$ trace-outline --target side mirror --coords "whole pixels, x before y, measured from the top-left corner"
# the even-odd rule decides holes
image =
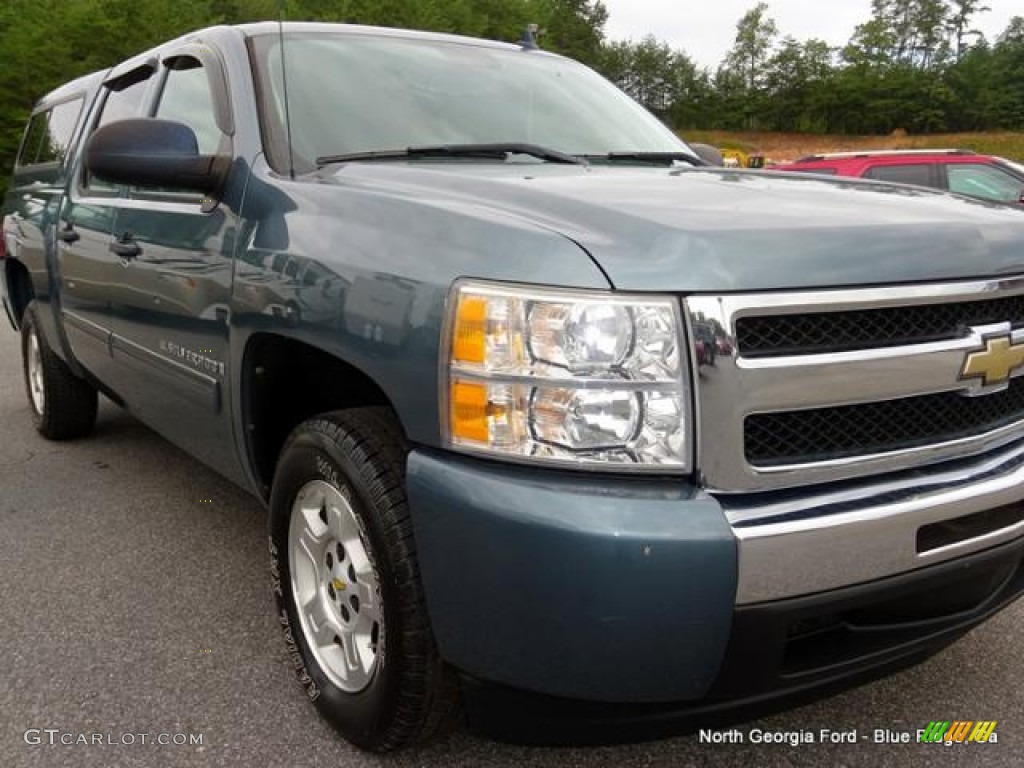
[[[105,181],[143,187],[158,187],[197,191],[207,194],[216,193],[224,183],[231,161],[228,156],[199,154],[197,137],[191,128],[179,122],[150,118],[137,118],[113,122],[96,130],[87,142],[85,163],[89,173]]]
[[[698,143],[689,143],[690,148],[703,160],[710,166],[719,167],[724,166],[723,156],[719,150],[711,145]]]

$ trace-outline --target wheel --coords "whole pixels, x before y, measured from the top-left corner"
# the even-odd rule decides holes
[[[298,680],[321,714],[349,741],[369,751],[387,751],[428,739],[452,723],[458,710],[458,691],[454,676],[439,657],[432,635],[420,579],[404,485],[406,445],[398,424],[388,409],[368,408],[333,412],[302,423],[286,441],[274,477],[271,496],[270,543],[272,582],[285,641]]]
[[[22,322],[22,357],[26,388],[35,427],[45,437],[52,440],[67,440],[87,436],[95,425],[98,402],[97,391],[91,384],[75,375],[64,362],[49,347],[38,325],[36,304],[32,302],[25,311]]]

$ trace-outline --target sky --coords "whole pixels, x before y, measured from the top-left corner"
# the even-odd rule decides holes
[[[650,34],[684,52],[700,66],[716,69],[734,42],[737,21],[756,4],[756,0],[619,0],[602,0],[610,15],[604,31],[610,40],[633,39],[637,41]],[[871,0],[766,0],[769,6],[768,16],[776,21],[781,37],[790,35],[801,41],[814,37],[837,46],[847,43],[856,26],[870,19]],[[983,32],[993,42],[1014,15],[1024,15],[1024,4],[1019,0],[985,0],[991,11],[975,17],[973,26]]]

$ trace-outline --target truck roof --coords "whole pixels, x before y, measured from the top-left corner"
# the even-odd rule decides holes
[[[76,93],[88,92],[97,88],[114,72],[122,74],[135,68],[151,57],[153,51],[195,40],[216,38],[239,33],[248,38],[278,33],[282,30],[290,34],[340,33],[348,35],[442,42],[514,51],[523,49],[521,44],[504,42],[460,35],[367,25],[322,22],[274,21],[263,21],[234,25],[215,25],[194,30],[128,57],[110,68],[93,72],[75,79],[46,94],[37,105],[39,107],[61,101]],[[537,55],[558,56],[546,51],[533,51]]]
[[[454,34],[365,25],[318,22],[286,22],[281,23],[285,33],[318,33],[331,32],[355,35],[444,42],[514,50],[520,50],[522,45]],[[254,36],[279,33],[279,23],[275,21],[265,21],[237,25],[237,29],[247,36]]]
[[[93,93],[100,87],[110,69],[106,69],[84,75],[62,85],[44,95],[35,106],[34,111],[48,107],[78,95],[88,95]]]

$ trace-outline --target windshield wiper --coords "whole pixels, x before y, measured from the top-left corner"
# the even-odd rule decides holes
[[[708,164],[696,155],[685,152],[667,152],[623,151],[621,152],[613,152],[603,155],[586,155],[587,159],[615,162],[619,161],[628,162],[637,162],[661,165],[670,165],[677,161],[685,162],[695,166],[704,166]]]
[[[547,162],[580,165],[586,165],[585,159],[553,149],[529,143],[480,143],[478,144],[453,144],[411,147],[405,149],[372,151],[323,156],[315,159],[318,166],[350,161],[384,160],[423,157],[456,157],[498,159],[504,160],[510,155],[518,154],[531,156]]]

